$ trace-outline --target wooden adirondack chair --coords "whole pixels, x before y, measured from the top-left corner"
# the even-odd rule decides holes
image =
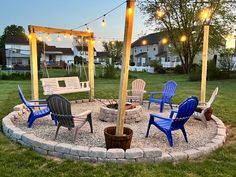
[[[205,103],[199,102],[199,105],[198,105],[196,110],[194,114],[193,113],[194,118],[199,119],[203,122],[206,127],[207,127],[207,120],[208,122],[211,118],[212,112],[213,112],[212,105],[214,102],[218,94],[218,87],[216,87],[216,88],[213,92],[208,102]]]
[[[147,130],[146,137],[148,137],[151,125],[153,125],[159,129],[164,133],[165,133],[168,139],[169,143],[169,144],[172,148],[173,144],[172,135],[172,131],[177,130],[181,130],[184,136],[186,142],[188,142],[187,137],[186,131],[185,130],[184,125],[188,120],[190,117],[194,112],[198,104],[198,98],[193,96],[188,98],[179,105],[179,107],[178,111],[174,111],[172,110],[169,117],[164,117],[160,115],[156,114],[150,114],[150,117]],[[174,114],[176,114],[176,116],[174,119]]]
[[[165,84],[163,92],[150,92],[150,97],[149,102],[148,109],[150,109],[151,102],[160,104],[160,112],[163,112],[164,106],[164,104],[169,104],[171,108],[172,109],[173,109],[171,101],[171,99],[175,94],[175,93],[177,86],[176,82],[175,82],[171,80],[172,81],[169,81]],[[156,94],[160,94],[162,95],[161,99],[154,98],[154,97]]]
[[[53,94],[47,98],[47,102],[51,112],[51,114],[58,122],[55,138],[56,139],[60,127],[62,126],[67,127],[70,131],[72,128],[76,128],[74,136],[74,141],[75,141],[77,134],[78,130],[87,122],[89,122],[91,131],[91,133],[93,133],[92,120],[91,115],[91,111],[89,110],[82,113],[78,115],[72,115],[71,109],[71,105],[69,101],[61,95]]]
[[[18,89],[19,95],[21,99],[24,104],[30,111],[30,112],[27,123],[28,123],[28,128],[31,128],[33,124],[33,123],[36,119],[41,118],[50,114],[50,111],[47,104],[46,105],[46,100],[31,100],[27,101],[24,96],[22,91],[19,85],[18,84]],[[55,124],[57,124],[56,120],[52,117],[53,121],[54,119]],[[37,110],[33,109],[36,108],[37,108]],[[42,104],[43,103],[45,104]]]
[[[141,79],[137,79],[133,81],[132,84],[132,88],[131,90],[127,90],[128,93],[127,94],[130,92],[131,92],[131,95],[127,95],[127,101],[134,102],[132,101],[136,101],[140,102],[141,105],[143,102],[143,96],[146,91],[144,90],[145,88],[146,82]]]

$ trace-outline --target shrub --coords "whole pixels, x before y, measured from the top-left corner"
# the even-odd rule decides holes
[[[152,61],[151,60],[151,65],[149,66],[154,67],[154,71],[160,74],[165,74],[166,72],[166,71],[163,67],[159,61],[156,60]]]
[[[190,81],[199,81],[201,78],[201,67],[199,65],[195,64],[194,64],[191,69],[190,71],[189,78]]]
[[[174,69],[174,73],[177,74],[184,74],[184,71],[182,66],[181,65],[177,65]]]
[[[104,74],[101,76],[104,78],[117,78],[116,71],[116,69],[115,69],[113,64],[106,64],[106,65],[104,69]]]
[[[220,68],[217,68],[215,63],[214,60],[210,60],[209,62],[208,60],[207,73],[207,79],[210,80],[216,80],[221,78],[221,73],[219,69]]]
[[[1,80],[30,80],[31,78],[31,73],[29,72],[1,72],[0,77]]]

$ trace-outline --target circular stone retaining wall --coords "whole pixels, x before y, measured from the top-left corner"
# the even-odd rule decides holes
[[[210,143],[205,144],[205,146],[200,147],[183,151],[170,153],[164,153],[158,148],[142,148],[144,149],[136,148],[132,148],[125,151],[122,149],[111,149],[107,150],[106,148],[96,147],[81,146],[64,143],[59,143],[55,141],[51,141],[42,139],[38,137],[31,133],[27,133],[23,131],[12,123],[11,119],[13,119],[23,112],[23,105],[19,105],[13,108],[15,110],[2,119],[3,131],[7,137],[16,142],[28,147],[41,154],[53,156],[61,158],[69,159],[74,160],[80,160],[92,162],[113,162],[117,163],[138,162],[150,162],[173,161],[185,160],[190,159],[194,159],[204,155],[208,154],[213,151],[222,146],[225,141],[226,137],[226,129],[223,123],[218,117],[212,116],[217,125],[217,132],[216,136],[212,139]]]
[[[125,123],[129,124],[132,123],[141,121],[143,116],[142,113],[142,108],[139,104],[136,108],[126,110],[125,113]],[[110,122],[115,122],[117,117],[118,111],[117,109],[113,109],[103,106],[101,106],[100,109],[99,119],[103,121]]]

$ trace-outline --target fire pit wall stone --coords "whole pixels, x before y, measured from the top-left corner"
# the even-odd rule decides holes
[[[136,106],[136,108],[126,110],[125,113],[125,123],[128,124],[138,122],[142,120],[143,115],[142,111],[142,107],[140,106]],[[118,111],[119,110],[109,108],[104,106],[103,105],[100,109],[99,119],[106,122],[115,122],[117,117]]]

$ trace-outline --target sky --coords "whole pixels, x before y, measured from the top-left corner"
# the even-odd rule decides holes
[[[1,35],[4,29],[8,25],[14,24],[23,26],[28,34],[28,25],[34,25],[52,27],[60,28],[71,29],[84,24],[91,20],[96,18],[100,16],[122,3],[125,0],[42,0],[38,1],[32,0],[1,0],[0,23],[0,33]],[[99,38],[108,40],[112,40],[118,38],[121,40],[123,39],[125,18],[125,4],[110,14],[105,17],[106,25],[105,29],[101,25],[101,19],[93,23],[89,26],[95,34],[96,39],[95,44],[96,49],[102,50],[101,43],[97,42]],[[133,32],[133,41],[138,38],[142,34],[149,33],[153,31],[144,25],[144,19],[138,8],[136,6],[135,12]],[[62,36],[62,40],[58,42],[56,39],[56,36],[52,36],[52,42],[46,42],[50,45],[56,45],[59,47],[72,47],[72,41],[69,39],[64,39]],[[83,27],[77,30],[84,30],[87,28]]]

